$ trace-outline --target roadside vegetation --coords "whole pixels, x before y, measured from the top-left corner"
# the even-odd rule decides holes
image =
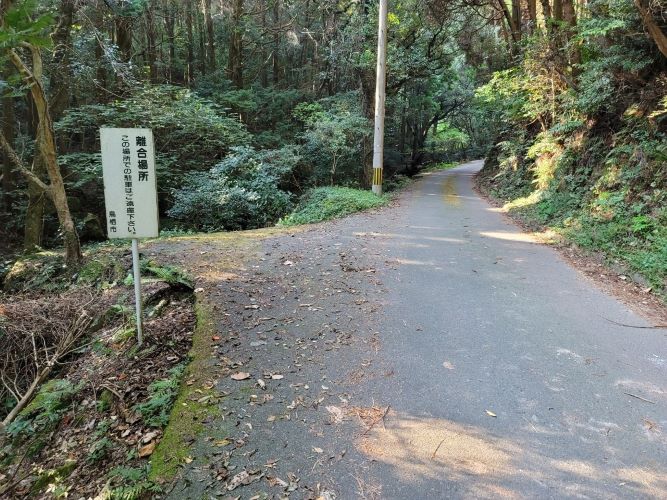
[[[144,344],[137,346],[131,273],[131,258],[123,247],[104,245],[85,250],[84,264],[76,274],[64,267],[62,254],[42,252],[14,263],[5,278],[5,293],[0,296],[0,416],[3,434],[0,440],[0,496],[7,498],[33,497],[64,498],[72,493],[103,498],[138,498],[161,491],[159,484],[149,479],[148,460],[161,438],[179,389],[187,363],[195,325],[191,280],[178,269],[143,260],[146,318]]]
[[[322,187],[313,189],[304,195],[294,211],[278,223],[287,227],[296,225],[314,223],[339,218],[357,212],[379,207],[388,203],[389,199],[387,195],[379,197],[369,191],[342,187]]]
[[[667,86],[667,56],[661,45],[660,30],[650,31],[659,3],[645,11],[626,2],[599,0],[584,6],[579,18],[553,19],[522,41],[520,63],[494,75],[490,82],[478,89],[478,97],[503,127],[488,157],[480,182],[483,189],[506,204],[508,211],[534,226],[551,228],[569,241],[603,256],[618,273],[632,277],[650,290],[664,295],[667,285]],[[647,28],[655,37],[642,35]]]

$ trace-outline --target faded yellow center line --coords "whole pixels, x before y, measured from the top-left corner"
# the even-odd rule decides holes
[[[443,197],[446,204],[454,206],[461,206],[461,200],[458,194],[456,187],[456,177],[452,176],[447,176],[444,181],[442,185]]]

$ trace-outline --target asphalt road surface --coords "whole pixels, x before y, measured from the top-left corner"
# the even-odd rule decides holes
[[[306,232],[265,241],[257,265],[248,267],[238,280],[204,286],[223,290],[219,299],[221,335],[236,332],[218,351],[222,360],[238,360],[254,379],[243,390],[226,376],[220,381],[224,422],[207,422],[209,431],[197,446],[196,458],[171,496],[178,499],[227,494],[246,498],[265,493],[277,497],[291,489],[291,497],[416,499],[469,498],[667,498],[667,330],[623,327],[618,324],[648,326],[647,322],[604,293],[564,262],[554,250],[533,240],[473,192],[472,179],[482,162],[471,162],[452,170],[427,175],[401,196],[397,206],[321,225]],[[244,469],[265,477],[229,492],[229,479],[215,479],[217,452],[210,447],[211,436],[228,435],[231,418],[238,448],[225,458],[230,477]],[[267,387],[252,386],[257,377],[264,377]]]
[[[377,430],[372,448],[380,465],[377,472],[385,498],[520,497],[626,498],[667,496],[667,331],[624,328],[611,322],[648,326],[619,302],[601,292],[569,266],[552,249],[536,243],[474,193],[471,179],[483,163],[473,162],[450,171],[433,174],[423,181],[406,202],[392,232],[384,238],[401,267],[388,278],[389,299],[381,323],[384,356],[393,360],[395,374],[390,384],[376,384],[375,397],[390,404],[397,416],[386,420],[386,430]],[[416,334],[406,335],[406,325],[418,325]]]

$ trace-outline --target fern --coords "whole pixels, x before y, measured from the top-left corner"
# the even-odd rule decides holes
[[[191,279],[187,275],[177,268],[172,266],[161,266],[152,261],[142,263],[142,271],[147,272],[172,285],[181,285],[188,289],[193,289],[194,285]]]
[[[103,500],[136,500],[143,497],[148,493],[160,493],[161,489],[158,485],[147,479],[148,471],[146,467],[142,468],[116,467],[109,474],[109,478],[120,483],[120,485],[110,489],[109,488],[99,497]]]
[[[148,389],[150,397],[146,402],[136,405],[135,410],[139,413],[146,424],[155,427],[163,427],[167,425],[172,404],[178,392],[182,375],[184,371],[184,365],[180,365],[169,371],[169,378],[153,382]]]

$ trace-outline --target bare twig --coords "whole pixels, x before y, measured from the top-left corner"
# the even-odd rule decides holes
[[[3,324],[3,334],[0,339],[0,396],[12,396],[16,401],[15,405],[4,419],[1,425],[8,426],[31,401],[55,368],[68,361],[71,355],[80,345],[83,338],[89,330],[94,317],[86,310],[94,305],[94,299],[90,292],[78,292],[63,294],[57,301],[41,299],[28,299],[11,302],[3,306],[4,314],[8,319]]]
[[[603,317],[605,320],[613,324],[623,327],[638,329],[667,329],[667,325],[655,325],[649,326],[631,325],[622,323]]]
[[[436,455],[442,444],[444,443],[445,439],[443,438],[437,446],[432,455],[431,459],[434,460],[436,457]]]
[[[642,397],[631,393],[624,392],[624,394],[651,404],[656,404],[655,402]]]
[[[381,421],[384,421],[384,419],[390,410],[390,406],[387,406],[384,412],[381,417],[372,422],[372,423],[362,434],[362,436],[366,435],[372,430],[375,425]]]

